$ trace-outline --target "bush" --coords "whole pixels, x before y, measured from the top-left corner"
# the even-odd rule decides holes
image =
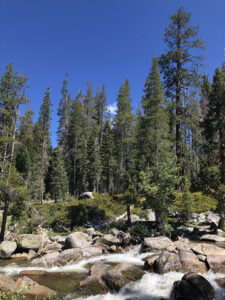
[[[217,206],[217,200],[208,195],[205,195],[201,192],[196,192],[194,193],[190,193],[190,203],[189,209],[191,213],[194,212],[198,213],[208,211],[208,210],[215,211]],[[181,213],[183,212],[185,208],[184,207],[185,204],[183,200],[183,193],[179,191],[178,190],[175,200],[173,204],[172,210],[176,211],[176,210]]]
[[[25,296],[20,293],[7,292],[0,290],[0,299],[3,300],[22,300],[26,298]]]
[[[46,228],[54,228],[57,232],[57,227],[63,226],[69,230],[73,230],[75,228],[83,225],[97,216],[100,220],[105,221],[112,219],[125,211],[126,209],[125,205],[121,203],[120,196],[110,196],[109,194],[105,194],[101,195],[97,193],[93,193],[95,198],[93,199],[88,199],[80,200],[72,198],[68,199],[69,201],[62,202],[56,203],[47,203],[36,205],[34,206],[37,211],[42,218],[42,226]]]
[[[133,225],[128,228],[128,232],[135,237],[142,238],[150,236],[153,234],[154,234],[155,230],[151,229],[150,230],[148,224],[144,223],[137,223]]]
[[[147,209],[144,209],[140,207],[135,207],[131,210],[131,214],[135,214],[141,218],[146,218],[144,219],[148,220],[148,213]]]

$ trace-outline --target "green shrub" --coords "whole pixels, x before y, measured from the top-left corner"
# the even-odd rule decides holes
[[[20,293],[7,292],[0,290],[0,299],[3,300],[21,300],[25,299],[25,296]]]
[[[190,208],[190,212],[194,212],[198,213],[208,211],[208,210],[215,211],[217,206],[217,200],[208,195],[206,195],[201,192],[196,192],[194,193],[190,193],[191,197],[190,205],[189,210]],[[184,205],[183,196],[182,198],[183,193],[179,191],[178,191],[176,195],[175,201],[174,201],[172,209],[181,212],[184,210]]]
[[[57,228],[57,226],[62,226],[68,230],[72,230],[77,227],[82,226],[96,216],[96,213],[101,221],[106,221],[112,219],[120,214],[124,213],[126,209],[125,205],[121,203],[121,199],[119,195],[113,197],[108,194],[101,195],[97,193],[93,193],[94,195],[94,199],[89,199],[79,200],[72,197],[67,201],[56,203],[47,203],[36,205],[34,206],[37,211],[42,218],[42,226],[46,228]]]
[[[153,229],[149,229],[148,225],[144,223],[137,223],[133,225],[128,228],[128,232],[135,237],[142,238],[149,236],[151,236],[154,232],[154,230]]]
[[[140,207],[135,207],[131,210],[131,214],[135,214],[141,218],[145,218],[147,221],[148,217],[148,213],[147,209],[143,209]]]

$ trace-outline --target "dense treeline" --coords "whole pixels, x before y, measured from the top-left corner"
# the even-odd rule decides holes
[[[206,75],[200,73],[203,56],[195,54],[204,49],[204,44],[198,37],[198,28],[190,24],[190,15],[181,7],[171,18],[164,37],[167,51],[158,58],[154,55],[150,70],[144,85],[144,92],[137,114],[133,113],[129,82],[126,78],[118,91],[116,115],[112,117],[107,109],[105,86],[99,86],[95,95],[92,83],[88,81],[85,93],[81,91],[73,98],[67,88],[68,80],[67,73],[63,82],[58,110],[59,123],[57,132],[58,146],[52,150],[50,136],[51,104],[50,89],[47,88],[39,113],[38,121],[34,124],[32,120],[33,113],[29,108],[23,116],[19,116],[20,106],[28,102],[26,97],[27,81],[23,74],[15,72],[11,63],[7,66],[0,83],[0,186],[1,198],[4,203],[4,212],[0,240],[3,240],[9,203],[13,206],[14,215],[18,217],[26,201],[40,202],[49,197],[56,201],[63,201],[67,195],[78,196],[87,190],[102,193],[123,194],[122,200],[127,206],[128,218],[130,214],[130,205],[137,201],[137,195],[145,196],[147,205],[155,209],[159,229],[163,232],[167,223],[168,207],[174,200],[178,191],[183,202],[184,212],[188,213],[191,197],[190,192],[197,191],[214,195],[218,200],[220,213],[224,220],[225,186],[225,66],[216,69],[211,83]]]

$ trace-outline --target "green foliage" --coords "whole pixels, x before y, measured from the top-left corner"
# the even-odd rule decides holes
[[[50,164],[49,174],[50,180],[49,184],[50,188],[50,192],[52,197],[55,201],[56,202],[60,200],[64,200],[65,198],[68,187],[67,175],[64,168],[63,154],[63,150],[59,145],[58,147],[54,149],[52,158]]]
[[[115,150],[116,172],[115,174],[116,192],[125,192],[128,187],[124,187],[124,179],[128,174],[131,178],[132,168],[134,161],[134,138],[133,140],[134,132],[133,128],[134,122],[134,116],[132,112],[131,100],[130,93],[130,85],[128,79],[126,79],[121,86],[117,98],[117,112],[114,118],[113,131],[114,136]]]
[[[145,218],[147,221],[148,217],[148,213],[147,209],[143,209],[142,207],[136,206],[135,207],[131,209],[131,214],[135,214],[141,218]]]
[[[164,165],[160,170],[159,168],[160,180],[156,181],[153,172],[149,170],[145,172],[141,172],[140,177],[140,182],[139,186],[142,194],[146,199],[146,206],[154,209],[156,216],[156,220],[158,229],[161,233],[165,233],[165,230],[167,222],[168,212],[168,208],[173,199],[175,190],[174,189],[177,182],[177,168],[175,164],[172,164],[171,160],[169,165]]]
[[[164,77],[164,81],[166,89],[166,94],[171,100],[170,115],[170,121],[171,133],[175,144],[177,160],[179,164],[180,168],[179,176],[185,172],[186,175],[192,173],[192,177],[196,172],[196,165],[198,160],[200,136],[199,123],[199,112],[198,103],[196,95],[196,88],[200,87],[200,83],[201,76],[199,69],[204,58],[199,51],[204,49],[204,43],[198,37],[198,26],[193,26],[190,21],[191,19],[191,14],[186,12],[183,7],[180,7],[175,14],[171,15],[169,26],[165,29],[164,40],[167,47],[167,53],[160,56],[160,64]],[[197,155],[194,160],[196,164],[192,166],[193,155]]]
[[[220,214],[220,215],[224,215],[225,211],[225,185],[220,185],[217,190],[215,194],[215,196],[218,202],[217,209]]]
[[[133,225],[128,228],[128,232],[135,237],[142,238],[150,236],[156,231],[152,229],[150,230],[147,224],[143,223],[138,223]]]
[[[215,212],[217,205],[217,200],[213,198],[209,195],[206,195],[201,192],[189,193],[191,192],[185,194],[185,196],[183,191],[177,191],[176,193],[176,197],[172,206],[172,210],[177,211],[181,213],[185,211],[186,207],[185,208],[184,197],[188,198],[189,204],[189,211],[190,213],[194,212],[198,213],[210,210]]]
[[[113,197],[108,194],[101,195],[93,192],[95,199],[89,199],[79,200],[75,199],[68,202],[50,203],[45,203],[41,205],[35,205],[35,207],[43,219],[42,226],[47,228],[51,228],[55,229],[58,226],[63,226],[69,230],[73,230],[73,229],[83,225],[90,220],[95,217],[97,212],[99,218],[103,221],[105,221],[113,218],[125,212],[126,206],[117,200],[122,198],[119,196],[113,198]]]
[[[16,293],[7,291],[7,292],[0,290],[0,299],[3,300],[22,300],[26,298],[23,294],[20,293]]]

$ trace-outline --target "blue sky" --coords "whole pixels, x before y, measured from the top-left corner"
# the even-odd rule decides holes
[[[175,13],[179,6],[183,5],[186,11],[192,13],[192,25],[199,25],[199,37],[207,42],[206,59],[205,63],[209,66],[206,71],[211,77],[215,68],[221,65],[224,58],[225,38],[225,0],[219,0],[123,0],[9,0],[0,0],[0,73],[4,72],[4,68],[9,62],[13,62],[16,71],[22,71],[29,80],[30,87],[27,93],[31,100],[30,106],[35,113],[34,120],[36,120],[46,87],[50,86],[51,98],[53,103],[52,122],[51,128],[53,145],[56,145],[57,116],[56,112],[60,97],[60,92],[65,73],[69,73],[69,90],[73,98],[81,88],[84,92],[87,80],[91,80],[95,86],[105,84],[108,105],[115,103],[119,88],[126,77],[130,80],[131,93],[135,110],[142,97],[144,82],[148,73],[153,54],[159,55],[165,52],[165,45],[163,41],[164,30],[169,23],[169,16]]]

